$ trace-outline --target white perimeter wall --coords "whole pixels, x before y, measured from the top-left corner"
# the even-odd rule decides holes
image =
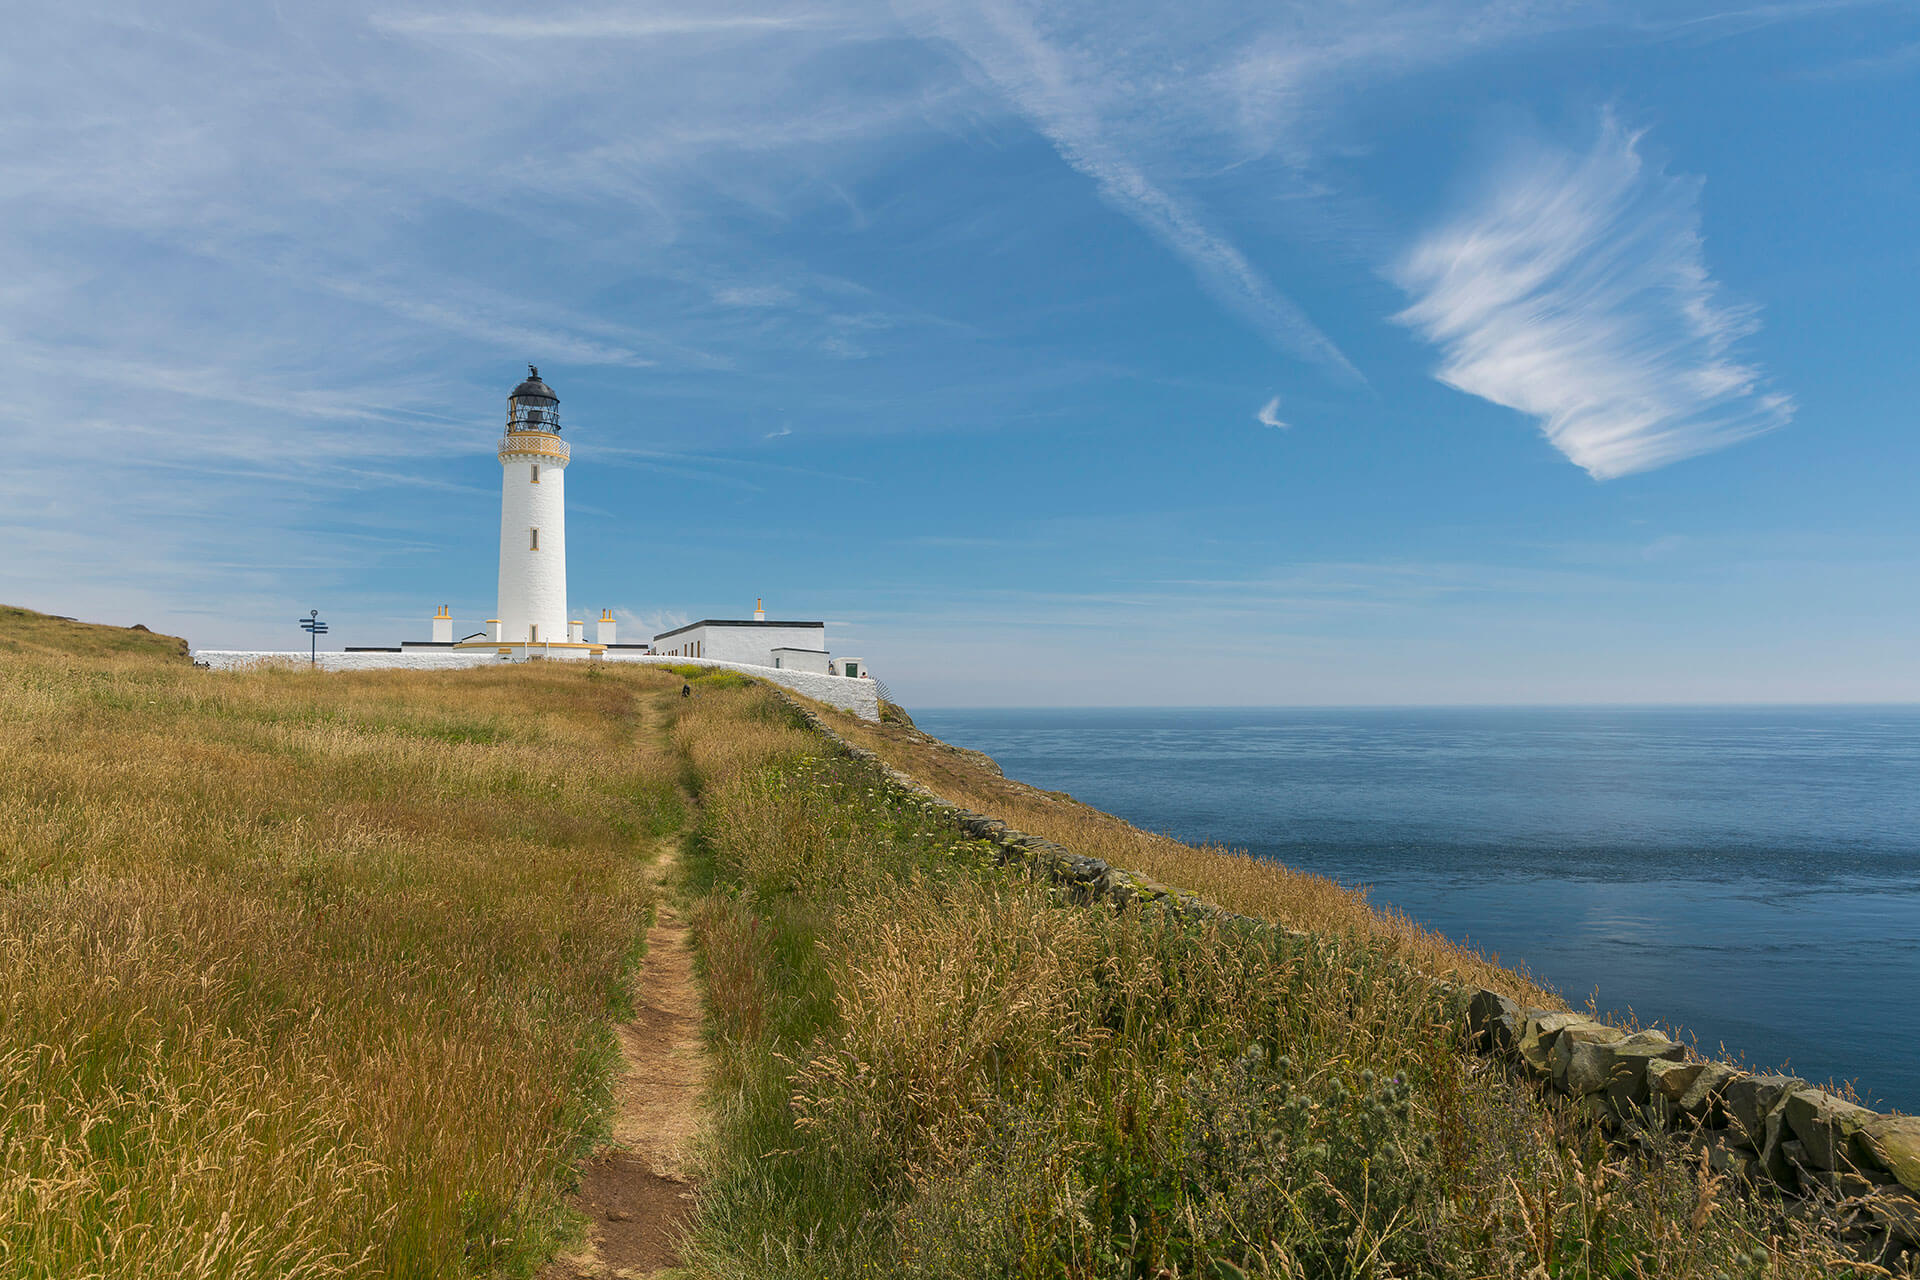
[[[504,460],[497,616],[502,624],[501,639],[506,642],[526,642],[530,626],[537,626],[540,640],[562,642],[567,638],[566,547],[564,509],[564,464],[553,458],[511,454]],[[530,550],[530,529],[539,528],[539,551]],[[539,465],[540,483],[532,483],[532,466]]]
[[[348,671],[386,669],[428,670],[464,668],[502,664],[492,649],[484,652],[457,653],[438,651],[386,652],[357,652],[319,651],[315,665],[325,671]],[[309,666],[309,654],[305,651],[240,651],[194,650],[192,659],[216,670],[238,670],[262,667]]]
[[[655,648],[681,649],[702,642],[701,657],[716,661],[771,666],[773,649],[777,647],[825,650],[825,627],[786,627],[774,625],[754,625],[741,627],[694,627],[663,641],[655,638]]]
[[[658,665],[691,664],[711,668],[728,669],[772,683],[871,720],[878,720],[879,700],[875,682],[758,665],[708,660],[608,653],[601,661]],[[325,672],[386,669],[445,670],[506,664],[491,650],[480,653],[413,652],[319,652],[317,666]],[[308,667],[307,652],[195,650],[192,658],[216,670],[241,670],[269,666]]]

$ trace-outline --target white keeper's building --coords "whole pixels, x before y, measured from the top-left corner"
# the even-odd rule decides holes
[[[757,601],[753,619],[704,619],[655,636],[651,647],[654,654],[748,664],[781,669],[857,677],[864,675],[863,662],[853,657],[834,661],[827,647],[824,621],[767,620],[763,601]]]

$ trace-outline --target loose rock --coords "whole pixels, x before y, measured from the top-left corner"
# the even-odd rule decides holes
[[[1707,1068],[1707,1063],[1690,1063],[1673,1060],[1654,1060],[1647,1063],[1647,1073],[1650,1095],[1666,1104],[1668,1110],[1678,1110],[1682,1099],[1695,1081]]]
[[[1650,1099],[1649,1071],[1653,1062],[1674,1063],[1684,1056],[1686,1049],[1657,1031],[1642,1031],[1614,1044],[1592,1047],[1596,1064],[1605,1070],[1604,1089],[1615,1110],[1623,1114],[1645,1105]]]
[[[1785,1102],[1785,1114],[1795,1136],[1805,1147],[1808,1159],[1816,1168],[1829,1171],[1855,1167],[1859,1162],[1853,1151],[1853,1137],[1873,1113],[1821,1090],[1805,1089],[1791,1094]]]
[[[1512,1051],[1524,1029],[1524,1016],[1516,1002],[1492,990],[1482,989],[1474,993],[1468,1008],[1468,1028],[1477,1045],[1503,1051]]]
[[[1864,1123],[1859,1134],[1858,1145],[1910,1192],[1920,1194],[1920,1117],[1876,1115]]]
[[[1555,1087],[1577,1098],[1601,1091],[1607,1083],[1607,1065],[1611,1060],[1602,1061],[1593,1050],[1626,1039],[1625,1033],[1616,1028],[1589,1021],[1584,1021],[1566,1026],[1553,1042],[1551,1072]]]
[[[1565,1027],[1587,1021],[1584,1016],[1571,1013],[1547,1013],[1529,1018],[1518,1047],[1518,1053],[1524,1063],[1537,1075],[1550,1075],[1552,1070],[1552,1053],[1554,1041]]]
[[[1727,1125],[1729,1114],[1725,1104],[1725,1090],[1730,1083],[1741,1077],[1742,1073],[1725,1063],[1708,1063],[1686,1088],[1678,1103],[1681,1111],[1697,1123],[1710,1128],[1718,1128]]]
[[[1791,1090],[1807,1087],[1805,1081],[1778,1074],[1742,1076],[1727,1082],[1724,1095],[1735,1138],[1757,1151],[1764,1149],[1767,1117]]]

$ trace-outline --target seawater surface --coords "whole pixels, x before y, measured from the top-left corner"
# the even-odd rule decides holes
[[[1524,967],[1568,998],[1685,1029],[1709,1053],[1724,1048],[1758,1066],[1786,1066],[1811,1080],[1853,1079],[1876,1104],[1920,1113],[1920,707],[1879,709],[931,710],[915,714],[927,733],[992,755],[1008,774],[1190,842],[1231,846],[1358,886],[1438,931]]]

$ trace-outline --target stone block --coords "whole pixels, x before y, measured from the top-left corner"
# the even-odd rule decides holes
[[[1707,1063],[1686,1087],[1677,1102],[1681,1112],[1698,1124],[1710,1128],[1725,1127],[1730,1117],[1725,1104],[1725,1090],[1729,1084],[1741,1077],[1742,1073],[1725,1063]]]
[[[1516,1045],[1524,1028],[1524,1015],[1516,1002],[1492,990],[1480,989],[1472,994],[1468,1007],[1468,1026],[1471,1038],[1476,1047],[1509,1053]]]
[[[1738,1140],[1757,1151],[1764,1150],[1766,1118],[1788,1094],[1797,1089],[1806,1087],[1806,1081],[1778,1074],[1742,1075],[1728,1081],[1723,1092],[1733,1134]]]
[[[1571,1013],[1547,1013],[1528,1018],[1517,1051],[1525,1065],[1536,1075],[1547,1076],[1552,1073],[1552,1053],[1555,1040],[1566,1027],[1588,1021],[1584,1016]]]
[[[1650,1097],[1664,1103],[1668,1112],[1676,1112],[1688,1090],[1709,1064],[1655,1059],[1647,1063],[1647,1074]]]
[[[1854,1152],[1853,1139],[1873,1112],[1817,1089],[1804,1089],[1789,1095],[1785,1103],[1785,1115],[1794,1135],[1805,1147],[1808,1159],[1815,1168],[1829,1171],[1855,1167],[1860,1163]]]
[[[1685,1048],[1656,1031],[1641,1031],[1613,1044],[1587,1047],[1595,1060],[1595,1065],[1604,1072],[1604,1090],[1614,1109],[1624,1115],[1639,1111],[1650,1099],[1649,1068],[1654,1061],[1664,1065],[1676,1062],[1685,1055]]]
[[[1565,1026],[1554,1040],[1551,1058],[1551,1077],[1556,1090],[1578,1097],[1599,1092],[1606,1083],[1605,1067],[1593,1052],[1593,1048],[1624,1040],[1626,1034],[1613,1026],[1585,1020]]]
[[[1793,1155],[1796,1150],[1804,1163],[1804,1146],[1796,1141],[1785,1114],[1785,1103],[1790,1094],[1783,1094],[1763,1122],[1763,1140],[1760,1146],[1759,1167],[1764,1174],[1785,1189],[1792,1191],[1798,1187],[1799,1177]]]
[[[1910,1192],[1920,1195],[1920,1117],[1874,1115],[1865,1120],[1856,1137],[1856,1146]]]

